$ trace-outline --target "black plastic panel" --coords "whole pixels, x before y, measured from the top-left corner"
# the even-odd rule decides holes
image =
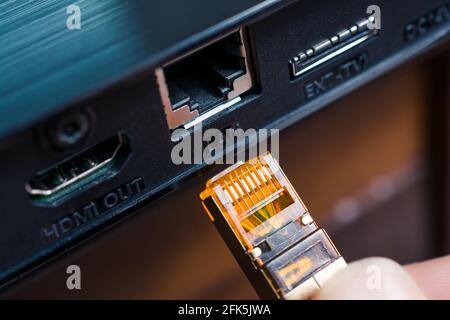
[[[134,206],[174,187],[184,177],[197,171],[202,166],[172,164],[170,156],[173,145],[160,98],[153,67],[143,70],[132,77],[94,95],[71,107],[71,112],[80,108],[89,112],[93,120],[87,137],[76,146],[65,150],[54,150],[47,140],[46,127],[53,119],[48,119],[17,134],[2,144],[0,164],[0,280],[4,282],[19,275],[28,268],[69,247],[109,224],[132,212]],[[274,13],[244,24],[249,30],[253,64],[259,86],[257,92],[247,96],[239,103],[210,121],[207,127],[225,128],[238,126],[242,128],[283,127],[303,117],[410,58],[424,51],[450,34],[450,24],[445,18],[439,25],[431,22],[414,36],[405,36],[405,28],[409,30],[417,25],[417,20],[438,8],[449,8],[449,4],[440,0],[420,1],[407,0],[397,1],[377,1],[382,11],[382,27],[376,39],[341,56],[302,77],[292,80],[288,63],[293,56],[365,17],[369,1],[311,1],[296,2]],[[60,204],[48,207],[34,204],[23,186],[34,174],[53,166],[70,156],[120,132],[127,134],[132,151],[121,171],[101,183],[90,185],[86,191],[76,193]],[[119,197],[120,187],[134,189],[130,196],[104,208],[105,199]],[[171,60],[175,54],[155,49],[154,55],[160,57],[160,63]],[[48,94],[64,95],[63,89],[55,85]],[[31,105],[33,100],[39,105],[40,95],[30,95],[27,100]],[[230,30],[218,28],[214,31],[217,38]],[[58,230],[58,236],[48,238],[48,230]],[[84,214],[85,219],[74,219],[75,212]],[[93,206],[103,209],[91,215]],[[192,37],[190,43],[184,47],[195,45]],[[70,74],[66,74],[65,80],[70,80]]]

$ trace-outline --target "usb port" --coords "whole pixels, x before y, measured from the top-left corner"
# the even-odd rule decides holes
[[[341,31],[329,38],[319,42],[310,48],[301,52],[291,59],[289,63],[292,78],[296,78],[306,74],[329,62],[369,41],[378,34],[378,30],[369,28],[369,25],[374,22],[374,17],[372,16],[356,23],[348,28]]]
[[[181,127],[188,129],[196,124],[213,116],[241,101],[241,95],[253,88],[253,80],[247,38],[244,31],[241,29],[219,40],[201,48],[161,67],[157,68],[155,72],[168,125],[171,130]]]
[[[69,158],[53,167],[36,174],[25,184],[25,189],[32,199],[38,203],[45,204],[53,204],[65,196],[76,193],[87,188],[90,184],[99,182],[115,174],[120,168],[130,153],[130,149],[127,138],[124,134],[118,134],[80,153]]]

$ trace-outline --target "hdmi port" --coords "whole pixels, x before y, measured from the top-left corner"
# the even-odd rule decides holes
[[[25,184],[25,189],[35,202],[46,204],[54,204],[66,197],[84,190],[94,183],[96,184],[116,174],[130,154],[130,147],[127,139],[125,135],[121,133],[65,160],[59,164],[35,175]]]

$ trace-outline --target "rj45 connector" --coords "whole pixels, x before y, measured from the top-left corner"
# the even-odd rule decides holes
[[[208,181],[205,189],[200,195],[205,209],[255,288],[261,298],[292,299],[302,299],[311,297],[335,272],[347,265],[324,230],[317,226],[304,204],[282,171],[278,163],[268,152],[267,153],[244,163],[240,162],[225,170]]]

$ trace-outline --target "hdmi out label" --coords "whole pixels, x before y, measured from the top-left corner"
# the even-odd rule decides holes
[[[363,52],[357,56],[341,64],[332,70],[324,74],[322,74],[318,77],[311,81],[306,83],[304,87],[306,99],[309,100],[314,98],[332,89],[340,84],[362,72],[362,71],[368,67],[369,63],[369,58],[367,52]]]
[[[96,218],[126,201],[130,200],[145,189],[144,181],[142,177],[138,177],[120,186],[97,198],[86,204],[77,210],[62,217],[50,225],[42,229],[42,234],[46,241],[48,242],[56,240],[69,233],[85,225]]]

